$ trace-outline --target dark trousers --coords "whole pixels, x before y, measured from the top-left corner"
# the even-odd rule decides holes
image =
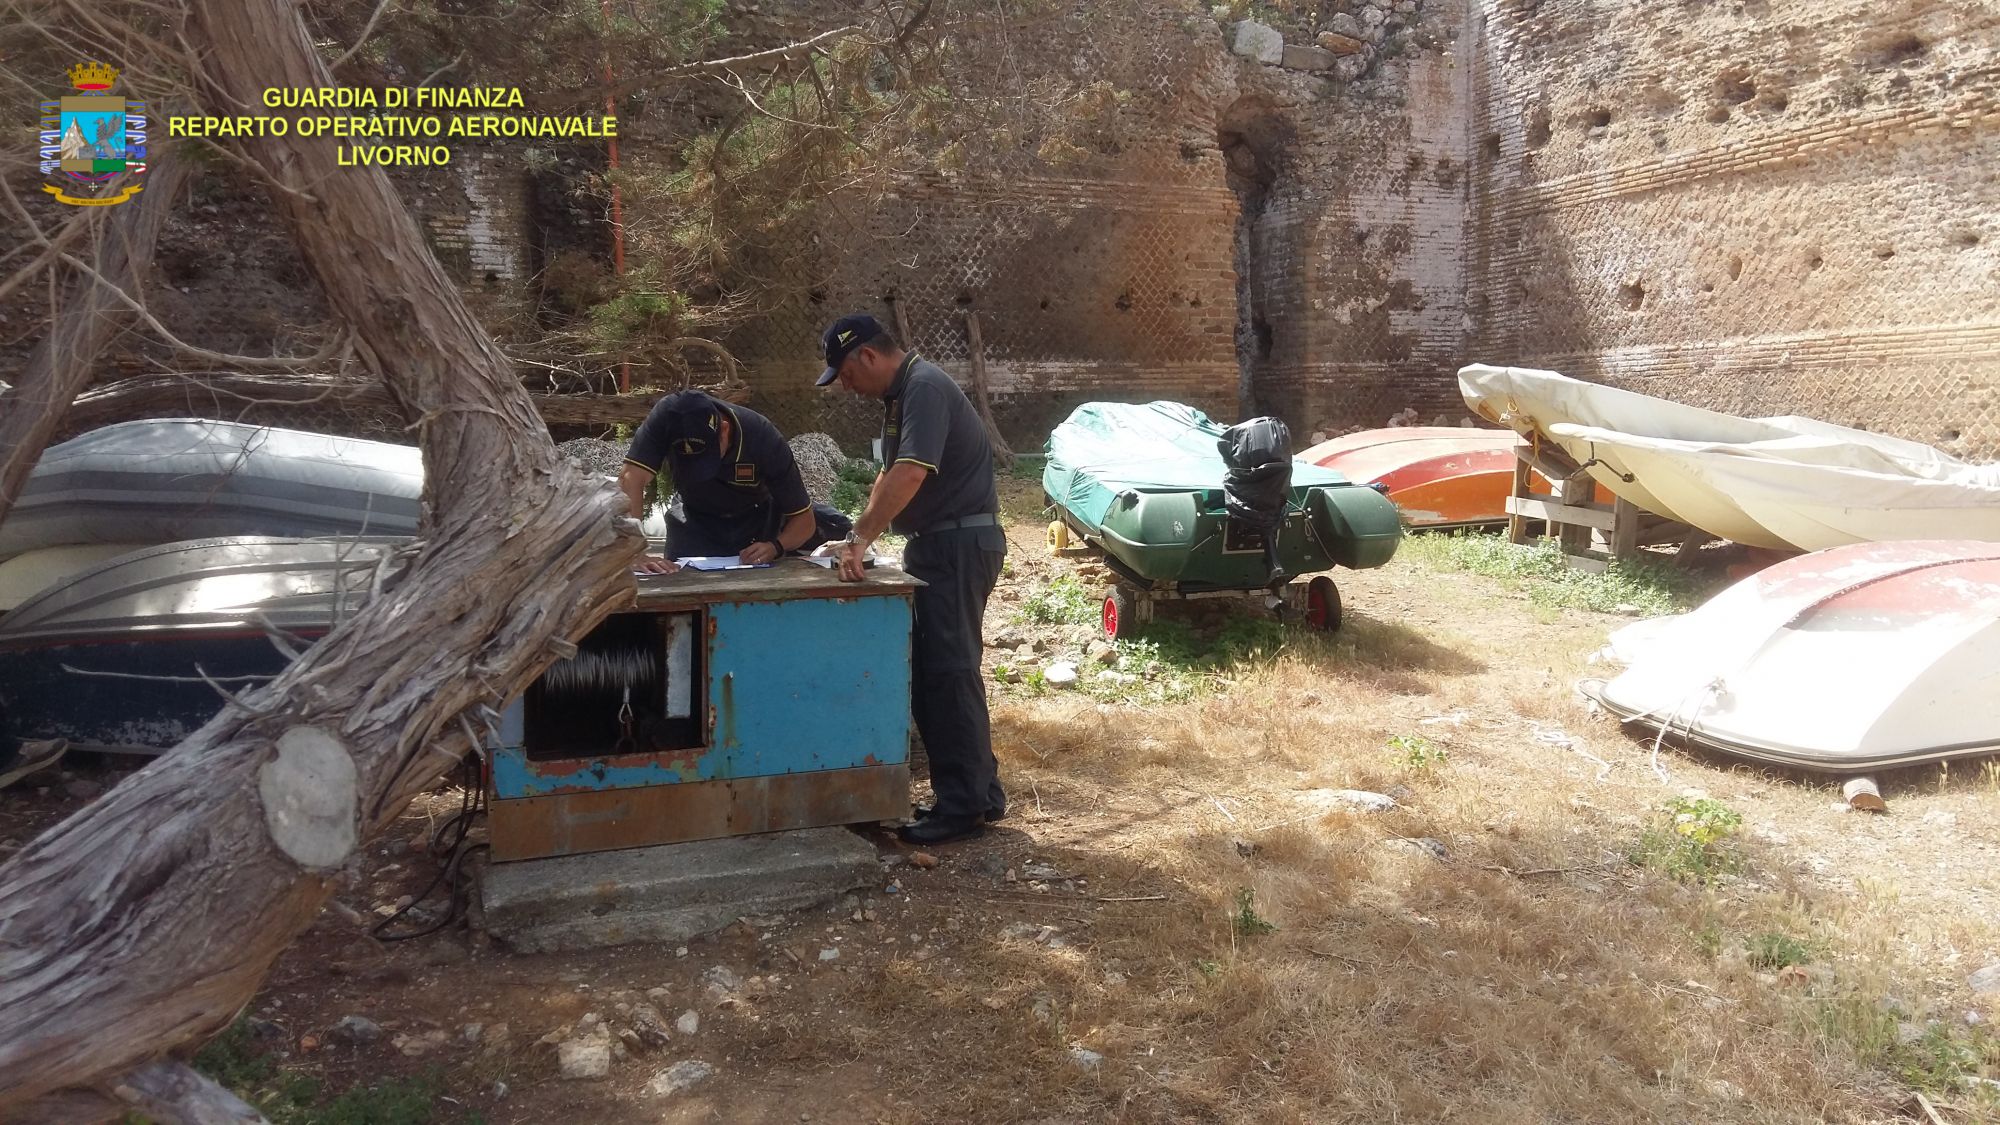
[[[976,816],[1005,810],[1005,800],[992,747],[989,715],[981,667],[984,607],[999,577],[1006,550],[1005,536],[997,526],[950,530],[914,537],[905,549],[904,570],[927,584],[915,592],[912,699],[913,718],[928,755],[936,809],[940,814]]]

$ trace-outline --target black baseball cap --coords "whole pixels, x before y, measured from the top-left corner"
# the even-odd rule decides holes
[[[720,425],[721,405],[709,395],[701,391],[685,390],[669,396],[661,402],[672,475],[676,483],[697,483],[721,476],[722,458]]]
[[[884,328],[876,318],[867,314],[852,314],[839,318],[826,329],[822,339],[824,355],[827,367],[814,385],[823,387],[835,381],[840,366],[853,351],[885,334]]]

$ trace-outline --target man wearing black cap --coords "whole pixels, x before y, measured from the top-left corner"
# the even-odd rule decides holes
[[[915,593],[912,695],[915,722],[929,758],[935,804],[899,833],[909,843],[935,844],[978,834],[985,823],[1005,817],[1005,797],[999,782],[980,663],[985,605],[1000,574],[1007,544],[1000,524],[991,446],[981,419],[954,380],[938,367],[901,348],[871,315],[850,315],[835,322],[822,337],[826,368],[816,384],[823,387],[837,380],[851,392],[884,400],[883,469],[839,557],[842,578],[860,581],[866,550],[886,529],[910,536],[903,567],[926,584]]]
[[[737,555],[745,563],[767,563],[793,550],[813,547],[825,541],[791,449],[774,425],[758,413],[689,389],[658,401],[634,436],[619,480],[635,518],[641,517],[646,486],[665,466],[682,501],[682,518],[669,513],[666,558],[648,556],[639,567],[646,572],[673,572],[675,558]]]

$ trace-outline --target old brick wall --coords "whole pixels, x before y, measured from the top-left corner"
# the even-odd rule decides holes
[[[1456,419],[1465,413],[1452,377],[1466,341],[1464,250],[1468,200],[1466,108],[1470,85],[1468,6],[1459,0],[1330,5],[1321,26],[1357,28],[1376,43],[1353,78],[1271,67],[1243,67],[1237,108],[1251,120],[1273,115],[1290,142],[1266,208],[1249,223],[1244,300],[1255,409],[1283,415],[1299,430],[1378,426],[1405,408]],[[1288,44],[1317,38],[1296,23],[1286,28]]]
[[[899,308],[917,351],[969,381],[967,311],[979,317],[991,387],[1003,426],[1022,449],[1038,448],[1048,428],[1079,401],[1181,399],[1228,417],[1236,412],[1234,229],[1236,209],[1215,145],[1215,107],[1230,95],[1232,69],[1217,24],[1192,2],[1096,3],[1070,2],[997,7],[983,25],[956,41],[947,75],[960,128],[912,173],[838,203],[822,225],[819,270],[795,301],[758,319],[729,342],[748,365],[755,403],[789,428],[826,429],[853,445],[874,432],[881,411],[838,390],[814,391],[819,331],[837,314],[870,311],[892,326]]]
[[[1616,0],[1479,0],[1477,18],[1470,310],[1478,331],[1467,359],[1550,368],[1736,414],[1796,413],[1882,430],[1974,457],[2000,457],[2000,30],[2000,7],[1976,0],[1762,0],[1747,4],[1627,3]]]
[[[891,322],[899,304],[917,348],[964,381],[970,376],[964,312],[978,311],[997,413],[1019,449],[1039,448],[1049,428],[1081,400],[1176,398],[1233,421],[1243,407],[1280,412],[1303,433],[1317,426],[1377,425],[1405,406],[1463,414],[1450,376],[1464,343],[1464,225],[1467,218],[1465,0],[1346,0],[1325,4],[1282,28],[1288,43],[1309,47],[1325,19],[1376,10],[1366,56],[1334,70],[1325,58],[1272,65],[1231,53],[1229,29],[1188,0],[1132,0],[1024,6],[962,46],[951,67],[956,98],[985,115],[982,127],[936,156],[936,169],[900,180],[886,196],[856,200],[824,226],[824,271],[795,303],[762,317],[730,342],[747,363],[757,405],[789,428],[826,429],[853,443],[873,431],[880,408],[810,387],[819,327],[836,314],[860,308]],[[1266,189],[1243,224],[1243,178],[1230,161],[1259,161]],[[1051,103],[1067,105],[1071,126],[1053,130],[1036,113]]]

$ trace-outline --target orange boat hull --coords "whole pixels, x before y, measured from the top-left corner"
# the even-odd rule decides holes
[[[1506,498],[1511,494],[1517,436],[1510,430],[1428,427],[1397,427],[1364,431],[1331,439],[1303,452],[1301,459],[1342,473],[1356,483],[1381,486],[1411,527],[1442,527],[1506,522]],[[1534,472],[1531,484],[1537,492],[1553,492],[1553,485]],[[1611,498],[1600,486],[1597,490],[1599,500],[1608,504]]]

